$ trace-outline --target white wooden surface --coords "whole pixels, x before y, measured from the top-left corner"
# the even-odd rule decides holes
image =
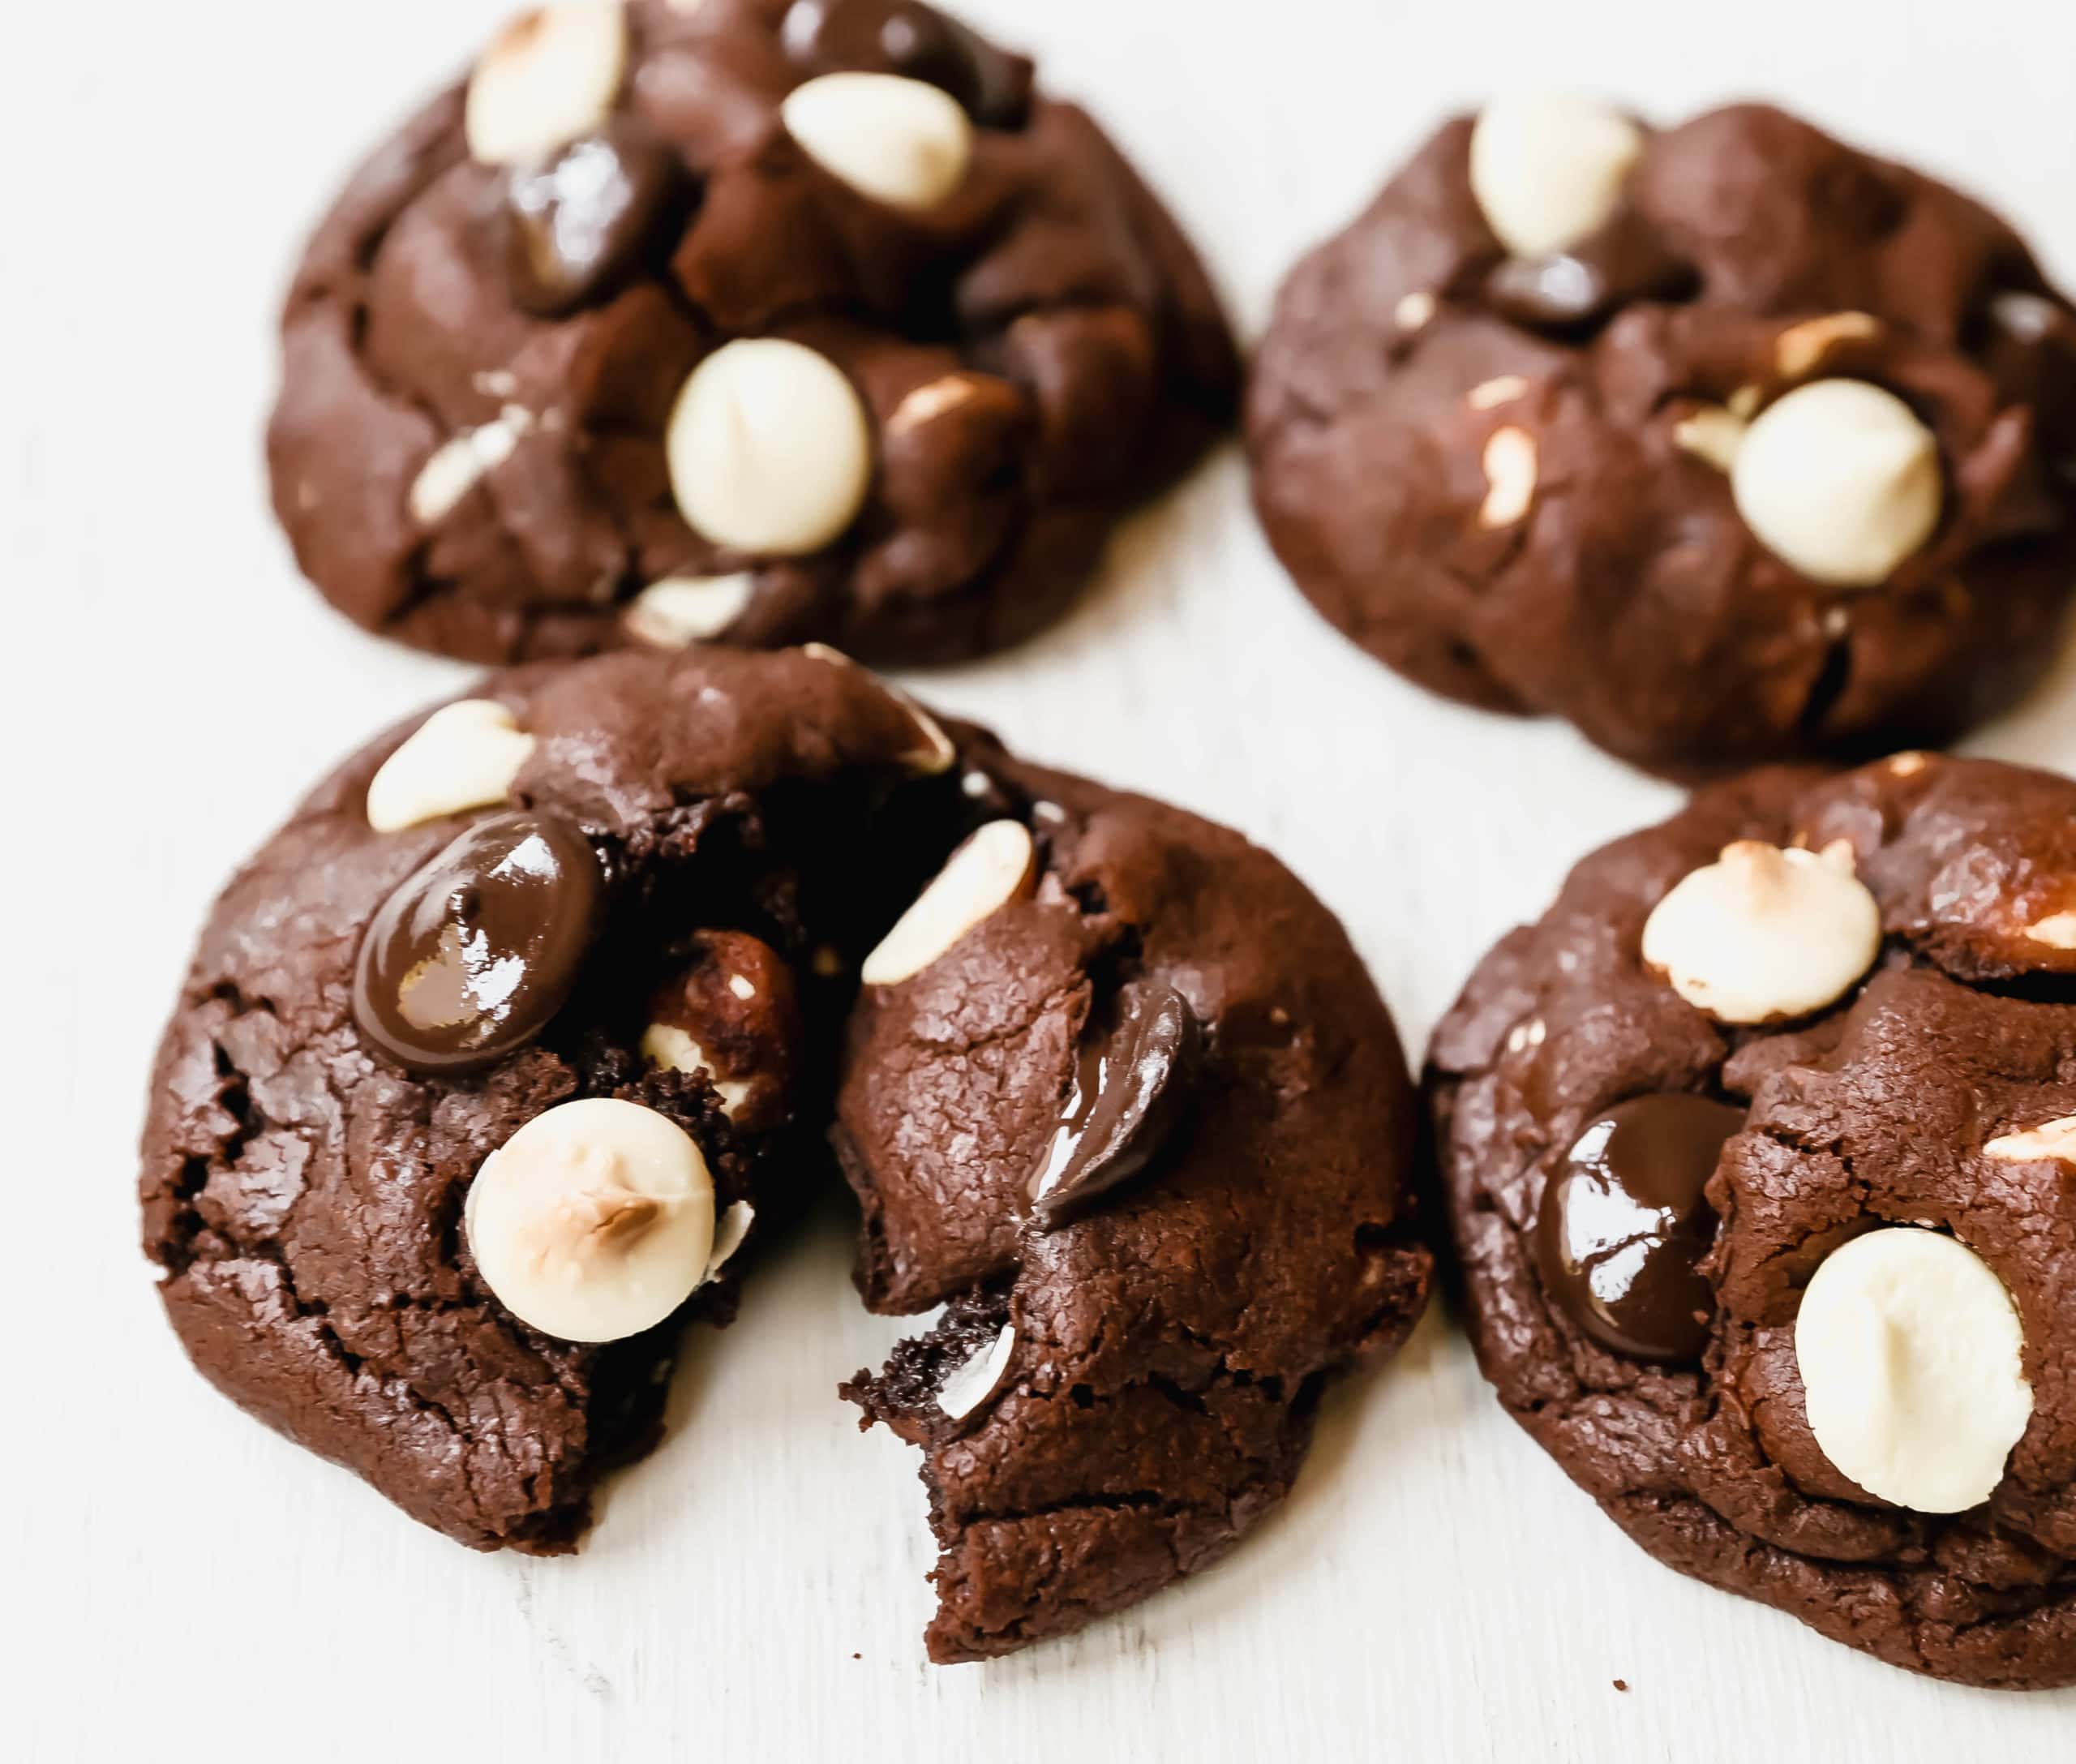
[[[2069,1756],[2076,1693],[2022,1699],[1938,1687],[1853,1656],[1781,1617],[1681,1581],[1635,1552],[1495,1410],[1460,1340],[1438,1315],[1393,1366],[1337,1396],[1293,1501],[1225,1566],[1078,1639],[985,1668],[930,1669],[920,1650],[929,1554],[911,1453],[884,1435],[860,1437],[831,1387],[895,1337],[854,1302],[839,1209],[778,1259],[728,1333],[702,1339],[675,1397],[670,1442],[614,1489],[590,1547],[552,1564],[466,1554],[243,1418],[191,1375],[164,1325],[134,1239],[131,1145],[149,1051],[206,899],[311,778],[375,727],[463,677],[357,635],[301,586],[264,512],[258,436],[274,372],[272,311],[300,232],[354,154],[484,34],[500,1],[15,0],[0,49],[0,535],[6,625],[8,1214],[15,1240],[1,1282],[11,1364],[0,1463],[11,1654],[0,1673],[0,1749],[10,1757],[417,1758],[443,1745],[496,1760],[716,1756],[1012,1758],[1846,1757],[1871,1744],[1920,1759]],[[2047,0],[1848,6],[1748,0],[1726,7],[1360,0],[972,0],[971,14],[1040,50],[1054,87],[1090,97],[1193,229],[1250,336],[1293,252],[1341,220],[1443,110],[1493,88],[1553,80],[1617,92],[1665,117],[1733,94],[1778,94],[1868,139],[1945,168],[2005,205],[2076,281],[2076,11]],[[1454,710],[1396,683],[1311,616],[1267,556],[1231,450],[1125,535],[1103,588],[1062,630],[926,689],[1036,754],[1175,799],[1242,827],[1279,851],[1345,917],[1417,1049],[1481,951],[1543,903],[1572,860],[1675,800],[1567,732]],[[2054,763],[2076,758],[2076,657],[2049,689],[1979,738],[1983,750]]]

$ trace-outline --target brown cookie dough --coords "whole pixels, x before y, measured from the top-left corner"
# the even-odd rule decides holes
[[[630,0],[624,7],[555,6],[517,20],[486,53],[470,82],[439,96],[362,168],[315,232],[285,304],[283,383],[268,438],[275,506],[306,574],[356,623],[416,646],[474,660],[510,661],[710,637],[760,647],[824,639],[872,659],[925,663],[1011,645],[1057,617],[1083,583],[1117,514],[1182,471],[1231,417],[1238,370],[1227,326],[1190,246],[1114,147],[1082,111],[1035,89],[1032,67],[916,0]],[[680,397],[693,373],[749,339],[766,346],[714,376],[701,414]],[[807,385],[771,367],[771,341],[813,352],[822,375]]]
[[[1365,648],[1424,686],[1483,708],[1565,716],[1609,752],[1668,772],[1939,741],[2010,702],[2042,667],[2076,567],[2076,317],[2005,224],[1945,185],[1855,151],[1778,109],[1744,105],[1659,132],[1597,107],[1501,109],[1446,124],[1347,230],[1309,255],[1283,288],[1248,397],[1255,503],[1278,554],[1320,612]]]
[[[380,739],[317,788],[214,908],[159,1055],[142,1148],[144,1237],[171,1321],[204,1374],[260,1418],[361,1475],[415,1517],[476,1548],[574,1549],[602,1475],[654,1446],[684,1323],[728,1320],[736,1272],[805,1197],[839,1180],[827,1131],[867,1207],[860,1285],[882,1308],[952,1301],[948,1320],[857,1388],[869,1410],[929,1444],[946,1612],[931,1639],[941,1659],[997,1653],[1076,1627],[1221,1554],[1289,1485],[1325,1378],[1403,1336],[1425,1300],[1430,1257],[1412,1235],[1406,1195],[1416,1109],[1390,1019],[1333,918],[1267,855],[1194,816],[1016,762],[977,730],[952,731],[834,650],[751,651],[701,646],[517,667]],[[1021,1346],[964,1383],[960,1444],[941,1406],[954,1346],[1013,1320]]]
[[[1825,1634],[1912,1670],[1974,1684],[2034,1689],[2076,1681],[2076,783],[2004,764],[1907,753],[1842,775],[1768,770],[1702,792],[1682,814],[1585,859],[1544,919],[1500,942],[1435,1033],[1427,1073],[1452,1230],[1479,1360],[1508,1410],[1641,1545],[1669,1566],[1794,1613]],[[1835,1300],[1853,1263],[1896,1249],[1966,1263],[1972,1311],[1916,1272]],[[1966,1349],[1978,1301],[2020,1346],[1965,1369],[1960,1399],[1925,1396],[1929,1360]],[[1861,1355],[1841,1404],[1834,1371],[1842,1343]],[[1958,1467],[1959,1496],[1925,1493]]]
[[[1040,834],[1043,861],[1024,892],[927,968],[898,985],[869,989],[851,1024],[834,1143],[866,1216],[859,1285],[873,1310],[911,1312],[949,1299],[945,1319],[850,1389],[867,1414],[921,1447],[939,1558],[930,1654],[941,1662],[994,1655],[1074,1628],[1217,1558],[1286,1492],[1306,1447],[1322,1384],[1353,1358],[1396,1347],[1423,1308],[1430,1260],[1412,1236],[1401,1176],[1412,1161],[1415,1118],[1391,1024],[1337,922],[1268,854],[1185,813],[989,753],[974,763]],[[1099,1193],[1077,1208],[1049,1204],[1069,1184]],[[999,1370],[961,1371],[1001,1343]]]

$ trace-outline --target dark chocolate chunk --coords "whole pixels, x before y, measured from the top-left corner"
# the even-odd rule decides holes
[[[1027,58],[1004,53],[947,15],[916,0],[797,0],[786,16],[782,34],[788,51],[796,60],[818,67],[886,72],[925,81],[950,92],[980,125],[1002,128],[1019,127],[1028,113],[1033,67]]]
[[[1128,989],[1120,1000],[1119,1021],[1108,1037],[1084,1041],[1078,1054],[1075,1080],[1057,1129],[1029,1188],[1033,1211],[1044,1230],[1056,1230],[1084,1212],[1100,1196],[1143,1171],[1180,1118],[1200,1060],[1202,1033],[1188,1001],[1172,986],[1147,985]]]
[[[1570,251],[1533,259],[1508,258],[1495,265],[1485,279],[1485,298],[1494,309],[1518,324],[1541,328],[1563,330],[1597,324],[1632,301],[1675,298],[1692,288],[1692,272],[1665,250],[1654,228],[1627,209]]]
[[[1545,1190],[1538,1220],[1538,1253],[1547,1292],[1590,1337],[1621,1354],[1674,1363],[1696,1358],[1705,1344],[1715,1302],[1698,1264],[1712,1243],[1716,1220],[1703,1195],[1724,1143],[1743,1127],[1744,1111],[1704,1097],[1668,1093],[1641,1097],[1607,1111],[1586,1127]]]
[[[607,293],[637,262],[688,178],[680,161],[666,145],[636,127],[621,121],[569,144],[540,165],[515,168],[508,177],[502,209],[505,273],[514,301],[525,311],[543,316],[560,315]]]
[[[352,1005],[363,1036],[406,1069],[418,1074],[447,1073],[489,1064],[537,1035],[566,1002],[594,933],[602,888],[598,861],[581,832],[568,822],[542,813],[496,815],[470,827],[395,891],[375,915],[362,942],[356,969]]]

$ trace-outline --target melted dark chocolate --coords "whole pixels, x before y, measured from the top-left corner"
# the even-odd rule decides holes
[[[1641,1097],[1608,1110],[1586,1127],[1545,1190],[1537,1227],[1537,1252],[1545,1285],[1553,1299],[1592,1339],[1627,1356],[1672,1363],[1693,1361],[1705,1346],[1714,1307],[1714,1294],[1697,1265],[1712,1245],[1717,1221],[1703,1193],[1726,1140],[1743,1128],[1744,1110],[1691,1094],[1668,1093]]]
[[[473,825],[391,894],[367,929],[357,964],[352,1008],[363,1036],[407,1070],[421,1074],[447,1073],[488,1064],[538,1034],[568,997],[595,931],[602,883],[598,861],[578,829],[551,815],[518,813],[498,815]]]
[[[1502,315],[1531,328],[1564,331],[1598,324],[1624,304],[1643,298],[1680,298],[1691,291],[1692,272],[1665,250],[1653,230],[1632,212],[1624,209],[1602,230],[1568,251],[1534,259],[1504,258],[1488,273],[1484,285],[1485,298]]]
[[[1078,1217],[1104,1195],[1144,1171],[1182,1114],[1201,1058],[1202,1034],[1188,1000],[1172,987],[1149,983],[1128,989],[1120,999],[1118,1022],[1109,1036],[1085,1039],[1078,1052],[1076,1078],[1046,1156],[1029,1183],[1032,1210],[1041,1228],[1053,1230]]]
[[[605,294],[637,264],[689,176],[667,146],[624,121],[609,123],[601,132],[573,142],[540,165],[515,168],[508,176],[502,211],[505,274],[513,299],[522,309],[541,316],[559,316]]]

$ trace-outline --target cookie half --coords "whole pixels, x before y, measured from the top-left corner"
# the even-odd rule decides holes
[[[1791,1612],[1827,1635],[1902,1667],[1968,1684],[2041,1689],[2076,1677],[2076,783],[2010,765],[1907,753],[1844,775],[1773,769],[1702,792],[1683,813],[1585,859],[1543,920],[1501,941],[1435,1033],[1427,1070],[1449,1216],[1479,1361],[1508,1411],[1635,1540],[1668,1566]]]
[[[1369,651],[1428,689],[1490,709],[1563,716],[1614,754],[1670,773],[1941,742],[2019,696],[2044,665],[2076,567],[2076,315],[2009,226],[1975,201],[1910,169],[1868,156],[1773,108],[1733,106],[1661,131],[1598,104],[1523,98],[1446,124],[1348,228],[1302,261],[1284,286],[1250,391],[1247,427],[1257,508],[1280,558],[1320,612]]]
[[[1431,1262],[1412,1230],[1405,1181],[1414,1154],[1415,1115],[1393,1027],[1340,925],[1273,856],[1191,814],[985,751],[968,755],[967,783],[1038,832],[1040,858],[1010,903],[920,970],[867,988],[850,1024],[834,1140],[865,1216],[858,1285],[876,1311],[948,1307],[933,1327],[848,1388],[865,1414],[921,1448],[939,1558],[930,1652],[940,1662],[994,1655],[1075,1627],[1218,1558],[1286,1493],[1308,1444],[1321,1388],[1338,1367],[1397,1346],[1424,1307]]]
[[[686,1324],[728,1320],[738,1274],[804,1200],[847,1174],[865,1204],[860,1286],[877,1309],[950,1304],[943,1320],[856,1390],[868,1410],[927,1446],[945,1607],[930,1643],[943,1660],[1005,1652],[1126,1604],[1221,1553],[1288,1489],[1326,1380],[1403,1337],[1425,1302],[1430,1263],[1409,1210],[1416,1103],[1389,1018],[1333,918],[1267,855],[1194,816],[1015,762],[980,732],[945,727],[839,652],[692,648],[517,667],[382,737],[324,782],[231,883],[212,912],[158,1056],[143,1147],[144,1235],[170,1320],[199,1369],[240,1405],[462,1543],[546,1555],[576,1547],[601,1477],[653,1447]]]
[[[1017,642],[1058,616],[1087,577],[1117,514],[1180,473],[1229,420],[1237,398],[1237,358],[1223,317],[1189,244],[1115,148],[1084,113],[1036,89],[1031,65],[916,0],[577,1],[524,14],[487,46],[468,80],[437,97],[362,166],[316,230],[286,302],[282,387],[268,438],[275,507],[304,571],[332,603],[366,628],[462,659],[502,662],[711,637],[760,647],[824,639],[870,659],[916,663],[963,658]]]

